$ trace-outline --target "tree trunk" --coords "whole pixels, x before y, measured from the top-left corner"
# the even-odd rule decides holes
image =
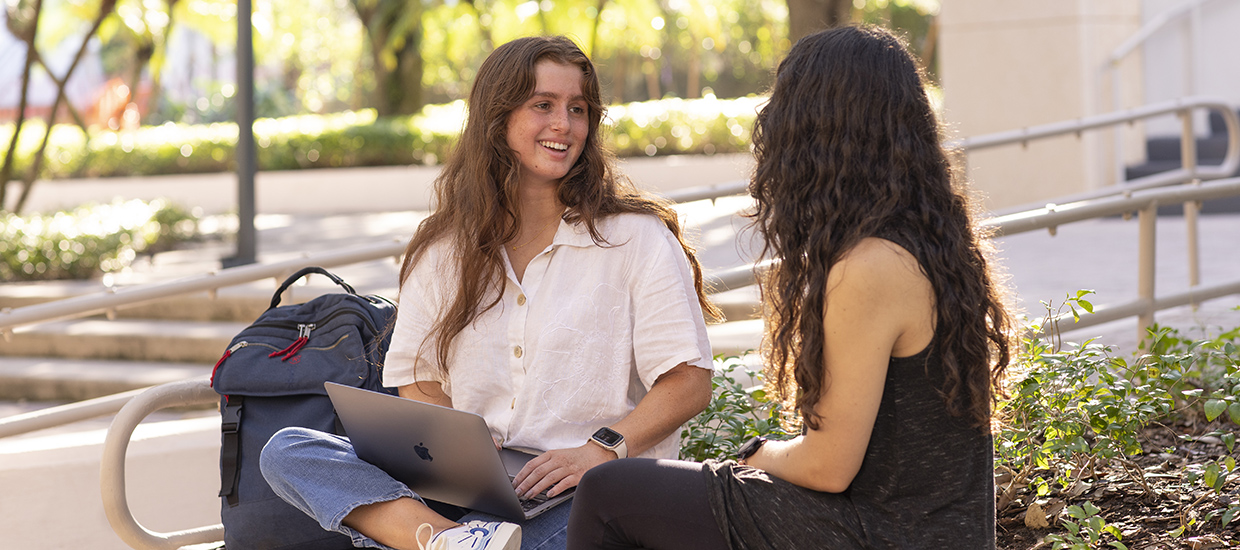
[[[110,14],[115,5],[115,0],[104,0],[99,14],[94,21],[92,26],[84,38],[71,63],[61,78],[57,79],[53,77],[57,84],[57,94],[47,119],[45,132],[39,147],[32,160],[31,166],[22,181],[22,191],[13,210],[14,213],[20,213],[23,209],[36,179],[42,167],[46,147],[50,140],[50,136],[54,128],[56,114],[61,104],[65,103],[66,85],[79,64],[87,49],[91,39],[97,32],[104,19]]]
[[[608,0],[597,0],[595,17],[591,23],[591,30],[589,46],[589,57],[592,61],[596,58],[598,51],[597,43],[599,23],[601,20],[601,14]]]
[[[422,34],[420,26],[405,35],[404,47],[394,53],[397,61],[396,67],[390,74],[385,86],[388,105],[392,115],[416,114],[423,107],[422,94],[423,61],[420,54]]]
[[[851,22],[852,0],[787,0],[789,15],[789,41],[794,44],[801,38],[814,32],[824,29],[848,24]]]
[[[152,55],[155,62],[151,64],[151,88],[147,98],[146,106],[148,114],[158,110],[162,91],[162,66],[166,61],[167,46],[175,24],[174,9],[179,0],[166,0],[168,8],[167,13],[168,21],[164,29],[162,41],[156,45]]]
[[[422,83],[423,63],[420,53],[422,34],[420,23],[420,10],[412,16],[418,23],[402,30],[396,28],[408,14],[402,10],[417,9],[418,2],[407,4],[402,0],[353,0],[351,3],[364,26],[370,46],[376,85],[374,104],[379,116],[390,116],[416,113],[422,108]],[[394,36],[393,32],[401,32],[401,36]]]
[[[25,42],[28,49],[23,74],[17,116],[10,144],[6,152],[3,164],[0,168],[0,211],[4,210],[6,201],[7,187],[14,170],[15,153],[17,148],[21,131],[25,121],[25,112],[28,102],[28,93],[32,70],[37,52],[35,45],[38,23],[41,14],[42,0],[34,0],[33,18],[30,23],[28,31],[19,34],[18,38]]]

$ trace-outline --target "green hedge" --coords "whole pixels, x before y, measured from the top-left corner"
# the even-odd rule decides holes
[[[444,159],[460,131],[465,105],[460,101],[450,104],[429,106],[415,116],[377,119],[374,110],[256,120],[254,128],[261,170],[425,164],[436,164]],[[188,125],[170,123],[158,126],[118,131],[95,131],[89,139],[76,125],[58,125],[53,128],[41,177],[46,179],[149,175],[232,171],[234,166],[237,126],[231,123]],[[709,98],[694,100],[668,99],[611,106],[606,124],[613,147],[619,156],[648,156],[691,153],[710,154],[748,151],[750,134],[757,107],[764,98],[754,97],[726,100]],[[33,121],[23,128],[17,156],[19,169],[27,167],[42,138],[45,126]],[[0,149],[7,148],[13,134],[13,125],[0,126]]]
[[[184,209],[162,200],[147,203],[140,200],[129,200],[100,205],[89,205],[49,215],[20,216],[12,214],[0,214],[0,282],[70,279],[87,279],[105,272],[117,271],[129,265],[139,253],[152,253],[168,249],[178,243],[195,237],[197,233],[196,218]]]

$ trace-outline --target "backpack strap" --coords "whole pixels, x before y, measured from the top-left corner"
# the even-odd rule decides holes
[[[285,280],[275,292],[269,307],[269,309],[275,308],[279,305],[283,292],[305,275],[316,273],[326,276],[339,286],[343,287],[346,292],[353,295],[358,295],[355,289],[338,276],[321,267],[315,266],[309,266],[299,270]]]
[[[239,428],[245,397],[238,395],[225,396],[226,404],[223,409],[221,419],[222,442],[221,451],[221,489],[218,496],[227,498],[229,505],[236,505],[238,501],[237,489],[239,474]]]

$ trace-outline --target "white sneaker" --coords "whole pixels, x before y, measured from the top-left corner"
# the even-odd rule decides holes
[[[506,522],[486,522],[477,520],[434,534],[430,524],[422,524],[415,533],[421,550],[520,550],[521,530],[519,525]],[[433,532],[427,544],[421,544],[423,529]]]

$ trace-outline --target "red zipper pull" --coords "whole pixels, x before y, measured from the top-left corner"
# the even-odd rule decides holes
[[[213,386],[216,373],[225,360],[232,355],[235,351],[248,345],[247,341],[242,341],[237,343],[230,348],[226,350],[222,356],[213,367],[212,373],[210,379],[210,384]]]

